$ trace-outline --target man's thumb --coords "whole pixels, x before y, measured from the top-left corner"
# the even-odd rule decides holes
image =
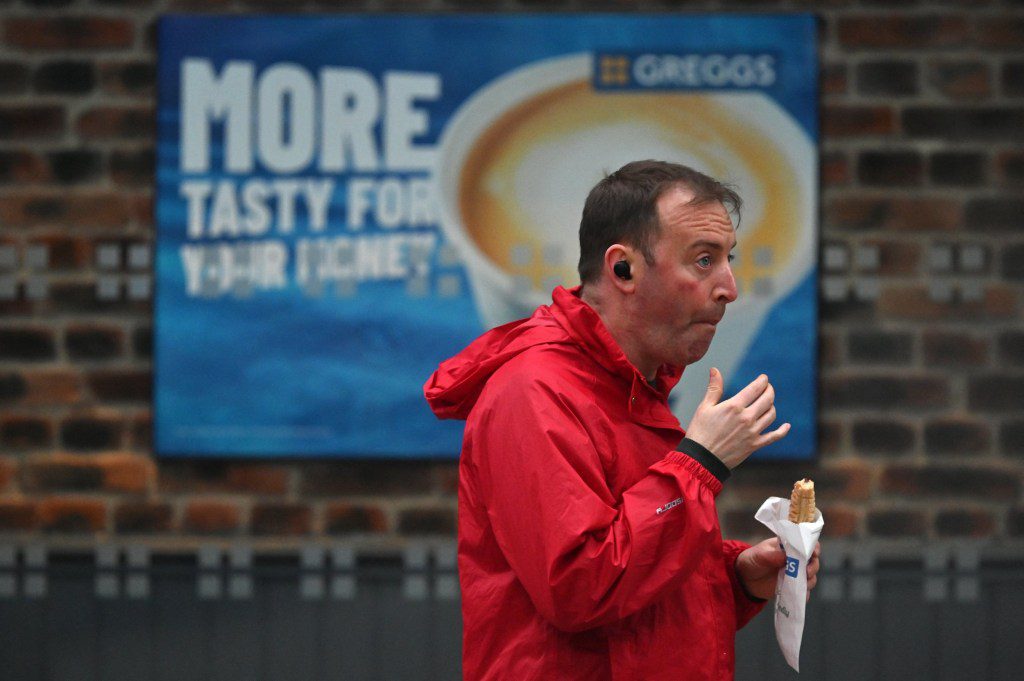
[[[716,404],[720,401],[723,391],[723,382],[722,377],[717,368],[711,368],[708,387],[704,400],[707,404]]]

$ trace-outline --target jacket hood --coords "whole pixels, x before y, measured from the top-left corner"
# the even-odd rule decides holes
[[[552,304],[538,307],[531,317],[508,323],[486,332],[455,356],[443,362],[424,385],[424,394],[435,415],[443,419],[466,419],[491,375],[511,359],[528,349],[542,345],[578,345],[601,366],[628,381],[643,380],[636,368],[632,365],[614,340],[595,310],[580,299],[580,286],[569,290],[559,286],[552,293]],[[682,368],[663,366],[658,373],[658,392],[667,395],[681,377]]]

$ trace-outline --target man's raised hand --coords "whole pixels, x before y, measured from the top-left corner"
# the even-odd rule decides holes
[[[787,435],[791,427],[789,423],[785,423],[775,430],[764,432],[775,420],[777,414],[774,405],[775,392],[766,375],[762,374],[731,398],[722,402],[723,380],[720,372],[712,367],[706,395],[698,407],[687,429],[686,436],[705,447],[730,469],[735,468],[758,449],[781,439]]]

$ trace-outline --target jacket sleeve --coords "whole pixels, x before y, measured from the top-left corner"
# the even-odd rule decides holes
[[[740,554],[751,545],[735,540],[728,540],[723,543],[723,556],[727,573],[731,583],[735,603],[736,621],[736,629],[740,629],[764,608],[767,601],[750,596],[740,582],[735,567],[736,560]]]
[[[477,451],[477,483],[501,550],[540,613],[556,627],[568,631],[579,631],[618,621],[654,601],[692,572],[720,538],[715,501],[722,484],[704,467],[685,454],[671,450],[617,501],[606,482],[601,456],[575,408],[561,394],[539,381],[507,381],[497,388],[488,386],[476,408],[467,433]]]

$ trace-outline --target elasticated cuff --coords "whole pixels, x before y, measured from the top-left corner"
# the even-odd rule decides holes
[[[721,482],[724,483],[732,473],[726,465],[702,445],[689,438],[684,438],[677,447],[677,451],[681,452],[689,456],[699,463]]]

